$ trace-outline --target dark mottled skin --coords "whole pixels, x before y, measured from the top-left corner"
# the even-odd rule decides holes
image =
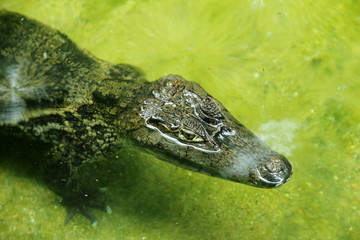
[[[122,64],[114,65],[97,59],[92,55],[81,50],[63,34],[40,23],[19,14],[0,11],[0,133],[2,139],[25,139],[39,147],[39,159],[33,163],[50,188],[63,197],[66,205],[74,210],[78,210],[94,223],[96,219],[88,212],[87,207],[105,207],[104,201],[98,200],[102,190],[93,180],[97,170],[86,166],[96,163],[110,163],[109,159],[114,159],[118,150],[134,146],[163,160],[191,170],[222,178],[255,186],[269,188],[279,186],[288,180],[291,174],[291,166],[285,157],[271,150],[238,121],[216,100],[207,93],[196,83],[187,81],[179,76],[170,75],[153,82],[147,82],[133,66]]]

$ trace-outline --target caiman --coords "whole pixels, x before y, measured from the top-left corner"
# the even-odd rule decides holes
[[[95,218],[88,209],[96,206],[106,207],[101,202],[96,200],[100,191],[89,181],[99,174],[96,167],[88,169],[87,165],[112,162],[108,159],[114,159],[118,150],[135,147],[141,151],[154,155],[159,159],[196,172],[261,188],[271,188],[279,186],[288,181],[292,173],[292,167],[284,156],[272,150],[228,112],[224,106],[195,82],[188,81],[177,75],[169,75],[152,82],[145,80],[138,69],[128,64],[113,64],[103,61],[80,49],[64,34],[23,15],[3,10],[0,13],[0,133],[2,145],[15,139],[28,141],[32,148],[39,149],[38,156],[32,163],[50,188],[62,197],[66,206],[71,210],[69,216],[76,212],[80,212],[92,222],[97,223]],[[19,142],[17,148],[22,149]]]

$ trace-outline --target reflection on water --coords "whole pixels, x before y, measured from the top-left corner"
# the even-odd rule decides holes
[[[271,143],[271,146],[278,151],[289,157],[292,156],[292,152],[296,147],[296,143],[295,141],[298,133],[297,132],[300,124],[293,121],[289,119],[279,121],[271,120],[268,122],[261,124],[261,125],[258,131],[259,137],[266,142]]]

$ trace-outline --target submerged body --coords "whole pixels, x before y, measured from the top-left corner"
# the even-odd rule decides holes
[[[114,65],[100,60],[80,50],[64,35],[57,31],[19,14],[0,11],[0,132],[2,140],[11,138],[27,139],[42,151],[35,164],[48,185],[68,202],[71,206],[79,208],[91,221],[96,221],[85,209],[98,204],[91,200],[89,196],[96,197],[97,187],[90,182],[98,168],[87,168],[90,164],[105,163],[114,158],[118,150],[134,146],[156,156],[160,159],[194,171],[258,187],[270,188],[279,186],[286,182],[291,175],[291,166],[286,158],[270,149],[232,116],[219,102],[208,94],[197,83],[186,81],[181,76],[170,75],[153,82],[145,81],[134,67],[124,64]]]

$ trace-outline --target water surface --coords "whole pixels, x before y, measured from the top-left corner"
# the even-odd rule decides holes
[[[114,214],[108,215],[99,211],[93,211],[100,223],[93,228],[86,219],[76,216],[71,224],[62,226],[67,212],[57,202],[57,198],[44,184],[13,165],[11,159],[2,160],[0,164],[0,239],[235,239],[357,239],[360,234],[360,111],[358,99],[360,87],[360,23],[360,5],[355,1],[320,0],[316,1],[284,1],[280,0],[226,1],[205,0],[191,1],[170,0],[148,1],[10,1],[2,0],[0,8],[20,12],[61,30],[80,46],[102,59],[115,63],[130,63],[141,68],[148,79],[153,80],[170,73],[177,74],[199,83],[230,110],[242,123],[259,135],[276,150],[286,155],[294,166],[293,178],[282,187],[273,190],[259,189],[189,172],[135,151],[118,153],[124,167],[118,179],[114,179],[112,206]]]

